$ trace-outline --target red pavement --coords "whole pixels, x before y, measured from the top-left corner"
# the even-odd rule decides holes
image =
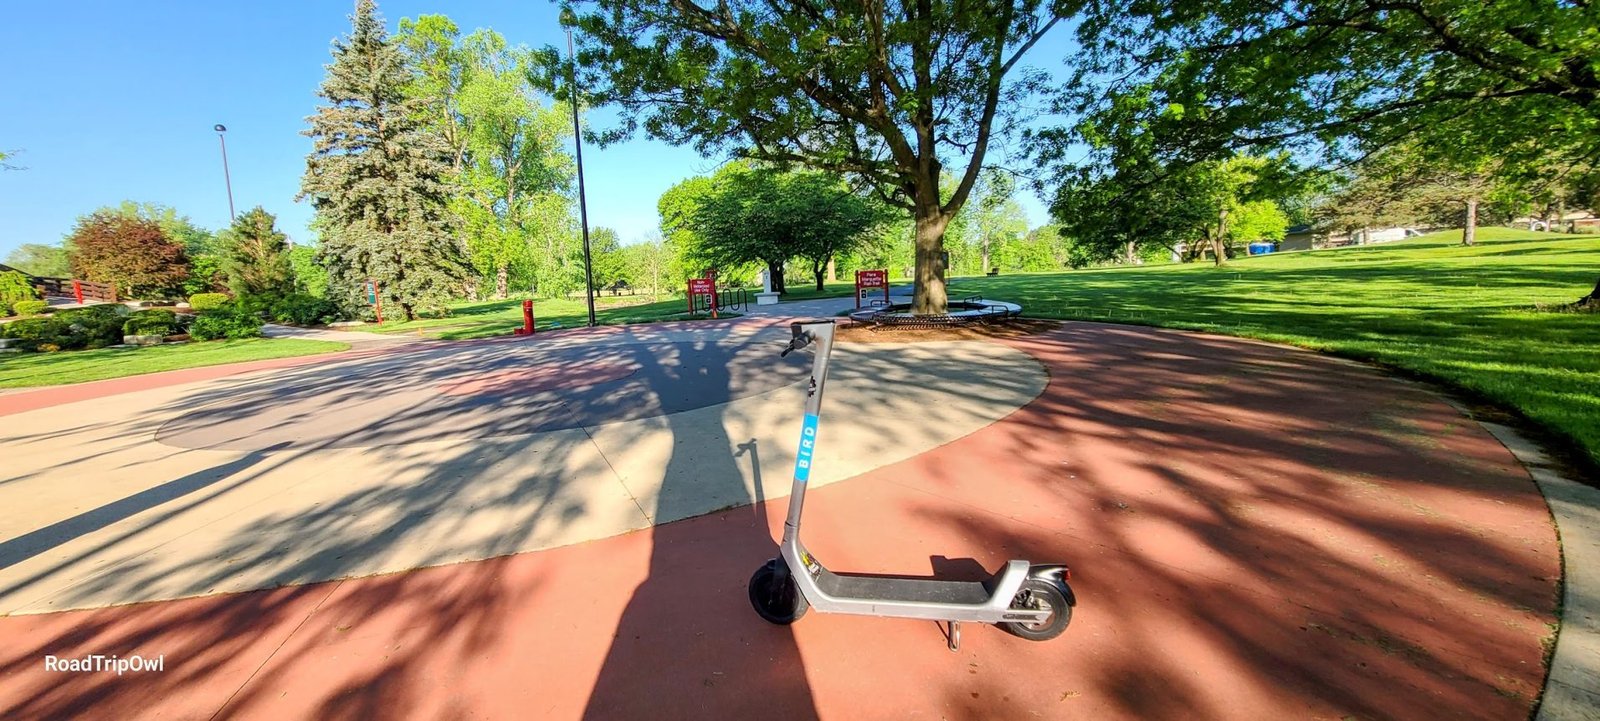
[[[1554,620],[1560,554],[1548,511],[1525,470],[1481,428],[1426,392],[1357,365],[1260,344],[1136,328],[1071,323],[1059,331],[1009,342],[1045,362],[1052,380],[1040,399],[988,428],[926,454],[810,493],[804,536],[810,549],[834,570],[925,574],[935,562],[959,572],[973,564],[930,558],[972,556],[990,571],[1010,556],[1070,563],[1080,605],[1065,636],[1039,645],[969,624],[960,653],[949,653],[932,623],[811,614],[792,627],[768,626],[749,609],[744,582],[773,548],[785,505],[782,499],[566,548],[373,578],[118,608],[0,619],[0,718],[825,718],[830,719],[1113,718],[1526,718],[1544,682],[1542,641]],[[93,653],[165,654],[165,672],[123,675],[47,673],[42,656]]]

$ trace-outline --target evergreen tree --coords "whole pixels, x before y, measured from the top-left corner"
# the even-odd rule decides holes
[[[258,206],[236,218],[231,228],[222,235],[222,268],[228,280],[229,289],[237,296],[253,295],[278,297],[293,292],[293,277],[286,235],[275,229],[275,217]]]
[[[324,262],[330,274],[330,298],[359,303],[363,284],[369,278],[377,281],[381,295],[411,320],[422,309],[442,309],[446,301],[459,292],[470,272],[455,238],[447,209],[452,152],[438,135],[427,130],[423,116],[404,90],[414,75],[398,47],[388,39],[373,0],[358,0],[351,35],[334,43],[333,57],[318,95],[328,101],[309,119],[314,148],[308,159],[300,196],[314,203]]]

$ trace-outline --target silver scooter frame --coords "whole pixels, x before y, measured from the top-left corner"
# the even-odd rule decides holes
[[[1050,610],[1011,607],[1027,578],[1040,578],[1061,590],[1070,606],[1077,603],[1064,579],[1069,573],[1064,565],[1034,565],[1024,560],[1009,560],[1002,571],[983,583],[861,574],[834,574],[807,551],[800,538],[801,519],[816,444],[821,405],[827,379],[835,328],[832,319],[800,322],[792,325],[794,337],[784,354],[810,344],[816,345],[812,374],[808,385],[804,420],[781,549],[783,563],[777,564],[780,584],[784,575],[793,574],[797,587],[812,609],[822,612],[943,621],[950,624],[949,642],[953,651],[959,644],[959,623],[1045,622],[1050,616]]]

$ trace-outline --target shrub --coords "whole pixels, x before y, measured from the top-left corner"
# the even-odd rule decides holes
[[[18,302],[35,300],[38,296],[36,291],[23,273],[16,271],[0,272],[0,311]]]
[[[268,315],[275,322],[304,326],[326,324],[340,319],[339,307],[331,301],[306,294],[295,293],[277,299],[269,306]]]
[[[121,343],[124,318],[128,308],[119,304],[103,304],[55,313],[51,319],[65,328],[64,340],[69,341],[61,344],[64,349],[100,348]]]
[[[261,337],[262,323],[258,317],[231,304],[200,313],[190,325],[189,332],[191,339],[199,341],[214,340],[223,338],[236,339]]]
[[[62,344],[65,328],[55,318],[31,318],[19,320],[0,326],[0,337],[15,339],[23,350],[33,351],[40,350],[42,345],[52,345],[59,348]]]
[[[49,307],[47,301],[41,300],[24,300],[14,303],[14,310],[15,314],[23,316],[29,316],[41,313]]]
[[[220,308],[229,302],[228,295],[221,293],[200,293],[192,296],[189,299],[190,308],[196,312],[212,310]]]
[[[138,311],[133,313],[128,317],[123,326],[123,335],[156,335],[165,336],[177,334],[182,331],[182,323],[174,311],[163,308]]]

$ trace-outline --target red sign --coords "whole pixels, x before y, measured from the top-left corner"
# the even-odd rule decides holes
[[[863,292],[881,288],[885,304],[889,299],[889,291],[886,270],[856,270],[855,290],[857,307],[861,307]]]
[[[707,296],[707,304],[711,311],[713,319],[717,317],[717,301],[714,280],[707,278],[693,278],[688,281],[688,300],[690,313],[695,312],[695,303],[697,296]]]

